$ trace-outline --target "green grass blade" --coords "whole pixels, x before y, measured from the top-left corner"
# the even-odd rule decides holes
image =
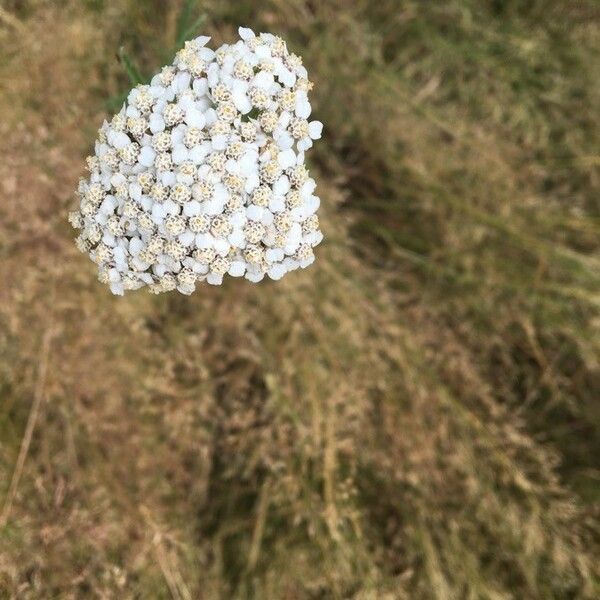
[[[146,83],[147,78],[143,76],[133,59],[131,58],[122,46],[119,51],[118,56],[120,62],[124,68],[130,80],[130,83],[135,86],[141,83]]]
[[[205,14],[197,14],[198,5],[197,0],[186,0],[183,5],[177,22],[176,39],[176,47],[178,48],[182,47],[186,40],[190,39],[197,32],[200,25],[205,21]]]

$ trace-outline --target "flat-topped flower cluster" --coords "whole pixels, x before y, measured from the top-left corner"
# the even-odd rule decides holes
[[[300,57],[289,52],[283,39],[270,34],[255,35],[250,29],[240,28],[240,41],[214,51],[206,47],[209,38],[203,36],[188,42],[177,54],[172,65],[164,67],[148,84],[134,87],[121,111],[101,127],[94,154],[87,159],[90,176],[79,183],[80,209],[70,214],[70,221],[80,232],[76,244],[98,264],[99,278],[116,294],[146,286],[155,294],[176,289],[185,294],[192,293],[198,280],[218,285],[226,274],[258,282],[266,275],[274,280],[297,268],[309,266],[314,260],[313,248],[322,240],[317,213],[320,201],[314,194],[316,185],[305,166],[305,153],[321,135],[322,123],[309,120],[311,112],[308,94],[312,86]]]

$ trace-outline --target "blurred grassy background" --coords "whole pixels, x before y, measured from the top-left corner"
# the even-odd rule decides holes
[[[213,36],[213,47],[234,39],[238,24],[281,34],[302,55],[314,81],[314,114],[326,124],[325,136],[310,156],[319,185],[325,241],[312,268],[260,286],[230,279],[220,288],[204,287],[192,297],[135,295],[116,300],[96,281],[93,264],[75,250],[66,216],[96,130],[110,105],[129,85],[117,55],[122,46],[147,75],[169,60],[182,23],[182,1],[1,0],[0,17],[0,598],[289,598],[423,599],[599,598],[600,303],[600,6],[593,0],[450,0],[442,3],[411,0],[199,0],[184,20],[189,25],[202,16],[201,32]]]

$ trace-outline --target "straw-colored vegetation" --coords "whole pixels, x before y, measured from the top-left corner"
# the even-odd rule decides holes
[[[2,0],[0,16],[0,598],[159,598],[554,599],[599,598],[598,463],[600,448],[600,193],[600,14],[595,1],[401,0],[206,0],[181,18],[182,1]],[[174,41],[199,13],[205,16],[200,28],[218,45],[233,38],[238,24],[281,33],[304,58],[315,82],[315,113],[326,125],[325,137],[310,156],[320,187],[325,241],[312,268],[260,286],[230,279],[220,288],[206,286],[193,296],[135,294],[115,299],[95,279],[95,267],[75,250],[66,214],[98,124],[129,84],[116,55],[121,45],[148,75],[170,59]]]

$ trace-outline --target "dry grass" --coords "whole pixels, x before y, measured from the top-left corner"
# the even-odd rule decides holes
[[[117,98],[127,84],[114,55],[122,43],[148,73],[165,61],[177,28],[180,2],[6,0],[0,11],[0,474],[0,597],[15,598],[541,598],[597,598],[600,594],[597,529],[600,371],[599,173],[598,169],[600,16],[595,3],[458,1],[437,4],[394,0],[267,0],[261,3],[203,1],[204,29],[219,42],[231,39],[238,22],[282,33],[304,57],[316,83],[315,110],[327,127],[327,137],[312,156],[320,183],[326,239],[314,268],[257,287],[235,280],[190,297],[135,295],[115,300],[94,278],[94,265],[76,252],[65,216],[86,154],[109,98]]]

